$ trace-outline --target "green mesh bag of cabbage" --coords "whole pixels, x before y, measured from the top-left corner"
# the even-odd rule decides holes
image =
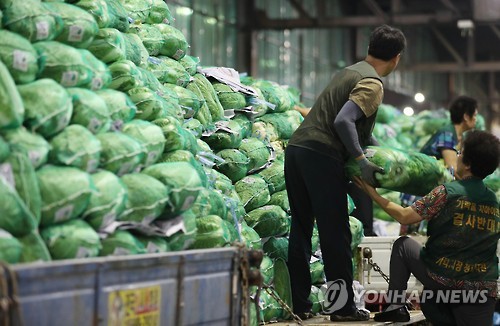
[[[425,195],[438,185],[452,180],[452,176],[441,161],[422,153],[410,151],[405,151],[393,148],[374,146],[367,146],[365,155],[369,161],[385,169],[385,174],[375,173],[375,177],[381,188],[422,196]],[[361,175],[359,166],[354,159],[350,159],[346,165],[346,173],[350,178]]]

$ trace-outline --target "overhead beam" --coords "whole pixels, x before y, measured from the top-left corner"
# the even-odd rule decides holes
[[[484,62],[474,62],[469,65],[456,63],[456,62],[429,63],[413,63],[407,66],[398,66],[398,70],[405,71],[416,71],[447,72],[485,72],[500,71],[500,61],[488,61]]]
[[[454,12],[454,14],[460,15],[458,14],[460,13],[459,11],[456,7],[451,1],[452,0],[441,0],[441,3],[448,9]]]
[[[296,18],[298,19],[269,19],[263,10],[259,10],[255,20],[254,29],[275,29],[279,30],[301,28],[299,29],[316,28],[354,27],[364,27],[375,26],[383,24],[392,24],[401,26],[412,25],[419,25],[447,23],[454,23],[456,19],[454,15],[441,13],[439,14],[407,14],[393,15],[390,22],[388,18],[384,19],[377,16],[355,16],[327,17],[320,21],[312,19]]]
[[[312,16],[305,10],[301,3],[297,0],[289,0],[289,1],[294,9],[299,13],[299,16],[304,18],[312,20]]]
[[[386,21],[388,20],[386,15],[382,10],[378,4],[373,0],[363,0],[364,4],[380,19],[384,21]]]
[[[435,35],[442,44],[455,59],[458,63],[462,65],[464,64],[464,60],[448,41],[442,34],[435,26],[431,25],[431,29]]]

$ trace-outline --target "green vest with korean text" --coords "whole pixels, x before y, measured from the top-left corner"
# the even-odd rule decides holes
[[[437,216],[429,221],[427,234],[429,238],[421,253],[421,257],[430,272],[455,280],[484,281],[495,281],[498,277],[498,259],[496,255],[497,244],[500,234],[499,204],[495,193],[486,187],[481,179],[477,178],[450,182],[444,185],[447,192],[447,202],[445,206]]]

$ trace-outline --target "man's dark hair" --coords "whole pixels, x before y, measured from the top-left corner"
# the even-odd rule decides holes
[[[473,116],[476,111],[478,107],[478,103],[474,98],[466,96],[460,96],[454,100],[451,104],[449,109],[450,115],[451,120],[453,124],[460,124],[463,120],[463,115],[466,114],[471,117]]]
[[[376,58],[381,60],[388,61],[393,58],[399,54],[405,49],[406,45],[406,40],[404,35],[401,30],[391,27],[387,25],[381,25],[373,30],[372,34],[371,34],[369,43],[368,54]]]
[[[488,132],[476,130],[468,133],[464,141],[462,154],[462,162],[465,164],[470,166],[471,172],[473,175],[482,179],[494,172],[499,165],[500,161],[500,140],[494,135]]]

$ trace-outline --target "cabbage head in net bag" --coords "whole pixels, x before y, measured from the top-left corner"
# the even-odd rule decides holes
[[[271,153],[270,149],[267,144],[262,141],[258,139],[253,137],[248,137],[250,138],[243,139],[238,149],[247,156],[250,160],[248,168],[249,169],[249,173],[260,169],[264,167],[268,164],[271,159]]]
[[[248,212],[245,218],[245,220],[249,226],[253,228],[262,238],[274,236],[280,236],[288,233],[290,226],[290,219],[286,213],[279,206],[269,205],[265,205]]]
[[[231,148],[238,148],[242,142],[241,127],[237,121],[230,120],[228,121],[220,121],[216,123],[216,131],[203,139],[214,150],[219,150]]]
[[[52,261],[49,251],[37,228],[30,233],[24,236],[17,238],[22,245],[22,250],[19,262],[22,263],[35,262]]]
[[[208,179],[206,175],[202,165],[195,157],[190,151],[184,150],[178,150],[165,153],[159,158],[158,163],[169,162],[185,162],[189,163],[193,167],[194,167],[200,178],[203,187],[208,187]]]
[[[212,84],[214,89],[221,104],[224,110],[236,109],[240,109],[246,106],[246,101],[245,97],[242,93],[235,91],[229,86],[226,84],[218,82],[213,82]]]
[[[66,90],[52,79],[40,79],[28,84],[18,86],[19,93],[23,99],[25,110],[25,118],[24,125],[30,130],[38,133],[47,138],[56,134],[67,126],[70,122],[71,117],[73,113],[73,105],[71,97]]]
[[[128,199],[127,188],[120,178],[111,172],[104,170],[100,170],[90,176],[95,187],[95,191],[91,195],[89,203],[85,211],[82,216],[97,232],[116,220],[116,218],[122,214],[125,209],[127,200]]]
[[[140,241],[132,234],[128,231],[124,230],[116,230],[115,232],[109,235],[101,241],[102,247],[99,253],[99,256],[120,256],[142,254],[146,253],[146,249],[141,241]]]
[[[242,241],[246,246],[248,248],[257,250],[262,249],[262,246],[261,239],[258,233],[252,228],[243,220],[242,220],[240,224],[241,233]],[[262,272],[263,263],[262,265],[262,262],[260,267]]]
[[[150,56],[156,56],[159,54],[160,50],[163,45],[163,35],[155,26],[147,24],[133,24],[130,28],[130,33],[137,34],[142,41],[144,46],[147,50]]]
[[[25,235],[36,229],[37,223],[35,218],[20,196],[18,194],[12,183],[13,181],[13,177],[6,178],[0,175],[0,198],[2,198],[2,205],[0,205],[0,228],[17,237]],[[2,163],[2,167],[6,167]]]
[[[0,137],[0,163],[4,161],[10,154],[10,149],[9,145],[6,140],[5,141],[1,134]]]
[[[286,190],[282,190],[274,193],[271,196],[271,198],[268,204],[271,205],[275,205],[279,206],[286,212],[290,212],[290,206]]]
[[[90,52],[94,54],[97,58],[105,63],[109,64],[121,60],[126,60],[127,56],[126,51],[127,48],[125,39],[122,33],[116,29],[112,28],[101,28],[98,32],[92,41],[87,48]]]
[[[11,129],[19,127],[23,122],[25,111],[22,98],[21,97],[13,79],[10,74],[6,66],[0,61],[0,129]]]
[[[362,222],[356,218],[352,216],[349,216],[349,220],[351,235],[352,235],[351,246],[351,250],[354,252],[358,246],[362,241],[364,237],[364,231]]]
[[[117,131],[122,129],[124,123],[131,121],[135,116],[137,108],[126,93],[118,91],[111,89],[102,89],[97,91],[96,90],[96,94],[104,100],[108,109],[110,116],[111,120],[111,124],[110,131]]]
[[[196,219],[197,230],[194,243],[191,247],[191,249],[209,248],[225,247],[230,245],[232,239],[231,232],[228,225],[229,224],[225,224],[221,217],[214,215],[209,215],[207,216],[203,216]]]
[[[19,240],[18,240],[5,230],[0,229],[0,261],[3,261],[9,264],[14,264],[19,262],[22,250],[22,245]]]
[[[176,85],[169,83],[165,83],[164,86],[174,91],[177,95],[179,100],[179,104],[181,108],[185,111],[184,116],[185,119],[191,118],[197,113],[201,106],[204,100],[200,100],[197,95],[190,90],[181,86]],[[201,132],[199,134],[201,137]]]
[[[42,205],[41,226],[46,226],[77,218],[85,211],[90,200],[90,196],[95,189],[89,174],[76,168],[50,165],[46,165],[36,171],[42,199]]]
[[[121,176],[121,179],[127,190],[127,195],[126,208],[116,220],[135,222],[141,223],[145,225],[149,224],[161,215],[166,206],[170,192],[170,189],[156,179],[148,175],[141,173],[132,173]]]
[[[368,146],[365,155],[371,162],[385,169],[385,174],[376,173],[375,176],[381,187],[390,190],[402,192],[415,195],[423,196],[439,185],[452,180],[452,176],[442,163],[434,158],[422,153],[410,151],[405,151],[387,147]],[[349,177],[360,175],[359,165],[352,158],[346,165],[346,172]]]
[[[72,99],[73,105],[73,114],[71,118],[71,124],[77,124],[86,128],[94,134],[102,133],[108,131],[111,125],[111,121],[108,109],[105,101],[94,92],[83,88],[68,88],[67,90]]]
[[[142,66],[146,64],[149,54],[147,50],[143,44],[142,41],[138,35],[129,33],[122,33],[125,43],[125,49],[126,59],[131,61],[138,66]]]
[[[17,84],[25,84],[34,81],[38,72],[38,55],[35,49],[27,39],[15,33],[5,30],[0,30],[0,59],[5,65],[9,71],[12,77]]]
[[[136,239],[142,243],[145,248],[147,254],[148,253],[161,253],[170,251],[168,243],[165,237],[155,236],[146,236],[138,234],[133,234]]]
[[[177,61],[173,59],[166,56],[161,56],[157,57],[149,57],[146,64],[144,65],[147,70],[152,72],[161,83],[169,83],[184,87],[190,82],[191,77],[186,71],[184,67]]]
[[[162,130],[166,140],[165,145],[164,152],[168,152],[185,149],[187,150],[191,149],[190,136],[196,142],[193,135],[182,127],[178,119],[175,117],[170,116],[161,119],[153,120],[153,123],[162,128]]]
[[[270,165],[258,173],[266,182],[269,188],[269,191],[271,195],[279,191],[285,190],[284,166],[284,162],[280,161],[273,161]]]
[[[3,15],[4,13],[3,21],[4,27],[27,38],[30,42],[47,41],[51,40],[57,37],[61,32],[64,24],[62,18],[56,13],[47,8],[46,4],[38,0],[25,0],[21,1],[12,1],[12,4],[4,10]]]
[[[189,55],[185,55],[184,57],[179,60],[178,60],[184,67],[188,73],[192,76],[196,74],[198,70],[198,67],[200,63],[200,58],[198,57],[193,56]]]
[[[9,144],[16,144],[16,146],[21,147],[27,154],[34,168],[38,168],[47,162],[48,158],[48,154],[50,150],[50,145],[48,141],[43,137],[37,133],[28,131],[24,126],[15,129],[11,129],[4,132],[3,136]]]
[[[142,120],[133,120],[123,125],[122,132],[136,139],[144,146],[146,155],[143,164],[146,167],[151,165],[158,161],[165,148],[165,138],[162,129],[158,126],[150,122]]]
[[[143,23],[168,23],[173,20],[168,7],[163,1],[159,0],[122,0],[121,2],[124,8],[127,12],[129,17],[135,21]]]
[[[0,166],[0,174],[13,181],[15,189],[30,211],[35,219],[37,225],[40,224],[42,201],[38,182],[34,168],[26,151],[17,145],[12,145],[10,155]]]
[[[53,260],[72,259],[78,259],[98,256],[101,245],[99,237],[95,230],[83,220],[72,220],[42,228],[40,232]]]
[[[84,87],[90,83],[93,77],[92,69],[87,61],[83,57],[81,52],[77,49],[67,45],[54,41],[35,42],[34,46],[40,56],[39,63],[40,69],[37,78],[49,78],[54,80],[64,87]]]
[[[218,191],[214,189],[202,188],[199,193],[198,197],[191,208],[192,212],[198,217],[210,215],[216,215],[224,219],[225,219],[227,213],[227,209],[223,195]]]
[[[288,237],[278,237],[272,236],[264,243],[263,248],[264,252],[270,257],[274,259],[282,258],[284,261],[288,261]]]
[[[171,107],[167,101],[160,96],[154,91],[149,88],[145,87],[137,87],[129,90],[128,93],[129,97],[136,106],[137,107],[136,118],[139,119],[150,121],[168,116],[177,116],[177,112],[174,112],[170,109]]]
[[[275,127],[271,124],[263,121],[255,121],[252,125],[251,136],[260,140],[270,142],[274,142],[278,140],[279,136],[278,132]]]
[[[92,15],[97,24],[100,29],[104,29],[110,25],[110,14],[108,6],[106,0],[80,0],[75,3],[75,6],[79,7],[87,12]]]
[[[248,166],[250,161],[246,155],[237,149],[224,149],[220,151],[215,154],[220,157],[224,161],[217,161],[214,168],[228,177],[231,181],[236,182],[240,180],[245,177],[248,171]]]
[[[272,125],[277,132],[279,139],[289,139],[293,133],[299,126],[302,123],[303,119],[301,115],[298,111],[294,110],[289,110],[282,113],[273,113],[267,114],[257,119],[256,121],[261,121]]]
[[[144,86],[141,73],[139,69],[132,61],[128,60],[119,60],[109,65],[109,69],[111,73],[112,77],[112,81],[109,88],[125,92],[129,91],[131,89]]]
[[[91,70],[92,76],[89,82],[81,87],[90,89],[94,91],[106,88],[110,85],[112,81],[112,77],[111,72],[105,63],[96,58],[91,52],[85,49],[78,49],[82,57],[87,63],[90,70]]]
[[[284,112],[293,109],[294,104],[295,104],[292,98],[284,86],[280,85],[275,82],[264,80],[258,80],[250,84],[253,87],[259,88],[264,96],[265,100],[275,106],[273,110],[274,113],[279,112]]]
[[[173,251],[178,251],[187,249],[194,243],[197,230],[196,219],[196,215],[190,210],[188,210],[182,214],[174,219],[173,221],[177,222],[180,226],[179,230],[171,234],[167,234],[167,240],[169,248]]]
[[[87,48],[97,33],[99,28],[97,23],[92,15],[86,11],[74,5],[54,2],[45,4],[48,9],[54,14],[61,17],[63,21],[63,29],[55,39],[55,40],[72,46],[78,48]]]
[[[101,145],[100,141],[87,129],[80,125],[69,125],[50,140],[51,149],[49,155],[49,163],[57,165],[63,165],[75,167],[90,173],[95,172],[99,164],[100,159]]]
[[[101,149],[100,167],[121,176],[125,174],[133,172],[143,162],[145,154],[144,149],[140,142],[134,138],[120,132],[108,132],[99,134],[97,136],[101,143],[102,151]]]
[[[174,27],[170,25],[164,24],[154,24],[154,26],[160,31],[163,37],[163,45],[160,50],[160,54],[170,57],[176,60],[182,59],[186,54],[187,50],[189,47],[188,43],[184,35],[181,31]]]
[[[240,180],[235,183],[234,187],[244,206],[246,212],[248,212],[262,206],[266,205],[270,199],[270,195],[268,186],[265,180],[261,177],[257,175],[249,175]]]
[[[214,122],[215,121],[224,120],[225,118],[224,111],[226,108],[221,102],[214,86],[207,78],[206,76],[201,73],[197,73],[193,75],[193,82],[197,85],[205,100],[210,112],[210,114]]]
[[[108,7],[109,14],[110,18],[109,26],[107,27],[114,28],[125,33],[129,31],[129,26],[130,24],[128,14],[122,4],[120,0],[106,0]]]
[[[190,164],[186,162],[173,162],[169,163],[158,163],[145,168],[142,173],[153,177],[162,182],[170,191],[167,206],[164,211],[161,218],[166,219],[172,218],[181,214],[185,211],[191,208],[202,188],[202,182],[195,168]]]

